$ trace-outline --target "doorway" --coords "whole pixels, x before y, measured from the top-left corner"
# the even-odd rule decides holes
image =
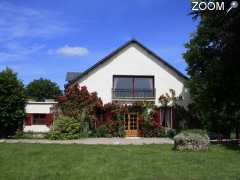
[[[125,135],[128,137],[136,137],[141,135],[140,131],[139,118],[138,114],[136,113],[126,113],[124,116],[124,121]]]

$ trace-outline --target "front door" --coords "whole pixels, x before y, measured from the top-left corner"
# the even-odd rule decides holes
[[[135,137],[140,136],[139,125],[139,121],[138,114],[136,113],[128,113],[126,114],[125,115],[125,120],[124,118],[125,126],[125,133],[127,137]]]

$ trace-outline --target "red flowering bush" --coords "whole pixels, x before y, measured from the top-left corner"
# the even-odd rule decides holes
[[[110,136],[116,137],[120,137],[124,136],[124,120],[123,116],[125,108],[122,105],[114,103],[108,103],[103,106],[102,111],[98,114],[100,114],[100,116],[97,121],[97,125],[95,130],[93,132],[93,136],[100,137],[112,137]]]
[[[67,116],[72,117],[78,119],[82,119],[83,113],[94,116],[97,109],[101,109],[103,106],[101,99],[97,96],[97,93],[91,93],[87,90],[86,86],[84,86],[80,88],[78,84],[75,84],[65,90],[65,96],[63,96],[59,97],[58,102],[59,100],[58,107],[59,109],[60,107],[61,113],[65,116]]]
[[[81,123],[81,132],[78,133],[84,134],[88,137],[90,130],[96,128],[96,126],[98,118],[98,112],[102,112],[103,105],[101,100],[97,95],[97,93],[90,93],[85,86],[81,87],[77,84],[71,86],[66,89],[65,90],[65,96],[60,96],[58,99],[57,111],[56,115],[58,116],[62,116],[69,117],[76,120],[80,125]]]

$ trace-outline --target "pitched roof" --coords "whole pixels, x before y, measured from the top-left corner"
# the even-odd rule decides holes
[[[66,77],[66,81],[70,82],[74,80],[80,75],[82,74],[79,72],[67,72]]]
[[[174,67],[160,57],[156,54],[147,48],[139,42],[137,40],[133,39],[131,40],[130,40],[124,44],[108,55],[99,61],[94,65],[89,68],[85,71],[79,75],[73,80],[66,85],[67,86],[75,82],[81,78],[86,75],[91,71],[96,68],[100,65],[102,64],[110,58],[112,57],[131,44],[135,44],[139,46],[143,49],[149,54],[158,60],[169,68],[173,70],[177,75],[187,80],[188,80],[188,77],[186,76]]]

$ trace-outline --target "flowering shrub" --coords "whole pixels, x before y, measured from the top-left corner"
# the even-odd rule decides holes
[[[49,135],[48,133],[48,138],[51,139],[75,139],[80,138],[82,130],[82,127],[80,123],[76,120],[70,117],[60,116],[55,121],[52,127],[51,128]]]
[[[105,136],[122,137],[124,136],[124,121],[123,117],[125,110],[126,112],[126,107],[115,103],[108,103],[104,105],[101,112],[100,111],[101,118],[98,119],[97,124],[96,131],[94,132],[98,132],[97,128],[103,128],[103,126],[106,130],[107,128],[106,135],[103,136]]]
[[[89,93],[85,86],[81,87],[80,88],[77,84],[71,87],[70,87],[65,90],[65,95],[58,98],[59,103],[57,107],[58,111],[57,116],[61,115],[69,117],[73,119],[80,124],[81,124],[81,128],[79,132],[88,135],[96,137],[108,137],[112,136],[116,137],[120,137],[124,136],[124,124],[122,116],[125,108],[125,106],[119,105],[114,103],[110,103],[103,105],[101,99],[97,95],[97,93]],[[78,137],[80,136],[75,136]]]
[[[198,130],[194,129],[193,130],[189,130],[183,131],[174,137],[174,139],[175,149],[180,151],[187,150],[199,151],[200,150],[207,150],[208,148],[209,142],[209,138],[206,132],[202,130]]]
[[[83,118],[83,113],[85,113],[89,115],[95,115],[95,113],[98,108],[102,108],[102,103],[101,99],[97,96],[97,93],[89,93],[86,87],[84,86],[80,88],[78,84],[76,84],[71,87],[67,88],[65,91],[65,96],[59,97],[58,102],[58,107],[61,109],[61,113],[66,116],[75,117],[73,118],[79,119]]]

